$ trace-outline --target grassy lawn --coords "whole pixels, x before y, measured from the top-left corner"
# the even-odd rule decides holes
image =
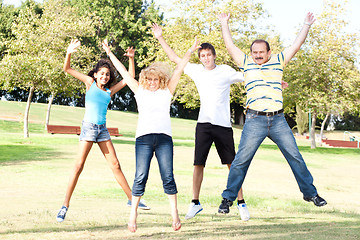
[[[200,200],[205,209],[194,218],[189,220],[184,219],[191,199],[195,121],[180,119],[172,119],[173,134],[175,146],[174,165],[175,178],[178,188],[178,205],[182,226],[179,232],[172,231],[168,200],[163,191],[157,163],[153,160],[144,199],[153,208],[148,211],[139,211],[138,230],[134,235],[127,230],[127,222],[130,210],[126,205],[126,196],[117,184],[98,147],[94,145],[74,193],[66,220],[62,223],[57,223],[55,218],[63,200],[68,179],[78,148],[78,135],[49,135],[44,130],[46,104],[32,104],[30,112],[30,138],[24,140],[22,130],[22,115],[26,104],[22,103],[0,101],[0,110],[0,122],[0,239],[250,239],[360,239],[360,151],[356,149],[322,148],[311,150],[307,141],[303,140],[298,142],[300,150],[314,178],[314,184],[322,197],[329,201],[327,206],[319,208],[310,203],[304,201],[289,167],[277,147],[269,140],[265,140],[255,156],[243,186],[246,200],[252,218],[246,222],[242,221],[234,205],[229,214],[223,215],[216,213],[221,200],[220,195],[226,184],[228,169],[220,164],[215,148],[211,150],[206,167]],[[138,114],[115,111],[110,111],[108,115],[108,127],[117,127],[124,136],[112,138],[123,170],[131,186],[135,171],[134,138]],[[84,112],[82,108],[53,106],[50,124],[80,125]],[[235,142],[239,142],[242,129],[234,128]]]

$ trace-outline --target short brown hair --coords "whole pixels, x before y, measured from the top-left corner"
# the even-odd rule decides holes
[[[213,55],[216,56],[216,52],[214,46],[212,44],[208,43],[202,43],[200,46],[202,47],[198,49],[198,56],[200,59],[200,53],[201,51],[206,49],[210,49]]]

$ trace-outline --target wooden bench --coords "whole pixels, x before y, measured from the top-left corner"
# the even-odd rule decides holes
[[[55,134],[75,134],[80,135],[81,133],[81,128],[78,126],[73,126],[55,125],[47,125],[47,129],[48,133]],[[122,136],[122,134],[119,134],[118,128],[107,128],[109,132],[110,136]]]
[[[47,129],[48,133],[55,134],[75,134],[80,135],[81,131],[81,128],[78,126],[73,126],[55,125],[47,125]]]
[[[122,134],[119,134],[118,128],[107,128],[110,135],[111,136],[122,136]]]

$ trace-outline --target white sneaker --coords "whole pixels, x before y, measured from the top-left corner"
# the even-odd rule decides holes
[[[250,214],[248,210],[247,205],[244,203],[240,204],[241,205],[237,204],[237,207],[239,211],[241,218],[241,220],[246,221],[248,221],[250,218]]]
[[[203,210],[202,205],[201,207],[200,201],[198,205],[195,205],[195,203],[191,202],[189,208],[188,212],[185,217],[186,220],[195,217],[196,214]]]
[[[63,222],[65,218],[68,208],[64,206],[62,206],[57,215],[56,220],[59,222]]]

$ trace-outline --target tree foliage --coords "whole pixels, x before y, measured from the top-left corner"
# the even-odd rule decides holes
[[[359,39],[356,34],[347,32],[345,28],[347,24],[341,17],[346,13],[342,2],[329,0],[324,2],[325,4],[324,10],[318,18],[316,23],[312,26],[306,43],[296,55],[296,60],[292,61],[287,70],[284,77],[290,84],[286,97],[286,101],[299,104],[302,109],[311,109],[312,116],[325,116],[329,113],[336,113],[341,114],[346,111],[354,112],[359,111],[359,92],[358,90],[360,82],[359,72],[355,64],[356,60],[356,48]],[[315,126],[314,124],[312,132],[314,134]]]
[[[139,73],[142,65],[138,63],[147,55],[148,49],[145,43],[153,36],[148,31],[151,22],[161,21],[163,15],[159,13],[159,10],[151,0],[151,2],[140,0],[85,0],[81,1],[75,0],[66,0],[67,4],[76,8],[79,16],[85,15],[90,12],[100,19],[100,23],[96,28],[94,32],[94,36],[82,39],[83,44],[94,48],[99,56],[105,57],[101,47],[101,43],[104,39],[108,39],[108,41],[112,47],[112,52],[127,66],[127,58],[123,56],[127,47],[132,46],[136,49],[135,62],[138,66],[135,71]],[[133,93],[127,88],[124,88],[111,99],[110,107],[112,109],[136,111],[136,103],[133,97]],[[119,81],[121,76],[117,75]]]
[[[62,0],[50,0],[45,2],[40,12],[38,7],[34,1],[26,1],[26,7],[20,9],[19,15],[15,20],[12,27],[12,31],[14,38],[8,40],[7,44],[8,50],[1,62],[0,76],[1,86],[3,89],[10,90],[16,87],[26,90],[56,93],[60,92],[68,92],[73,93],[79,86],[79,81],[74,81],[64,74],[62,70],[62,65],[66,46],[68,40],[75,37],[90,36],[94,32],[93,29],[96,24],[96,19],[92,16],[84,16],[80,18],[75,14],[75,9],[64,5]],[[79,56],[80,59],[74,63],[80,63],[83,68],[89,68],[89,60],[94,58],[91,50],[83,47]],[[30,108],[31,97],[27,101]],[[33,92],[28,95],[32,96]],[[28,122],[26,118],[24,122]]]

